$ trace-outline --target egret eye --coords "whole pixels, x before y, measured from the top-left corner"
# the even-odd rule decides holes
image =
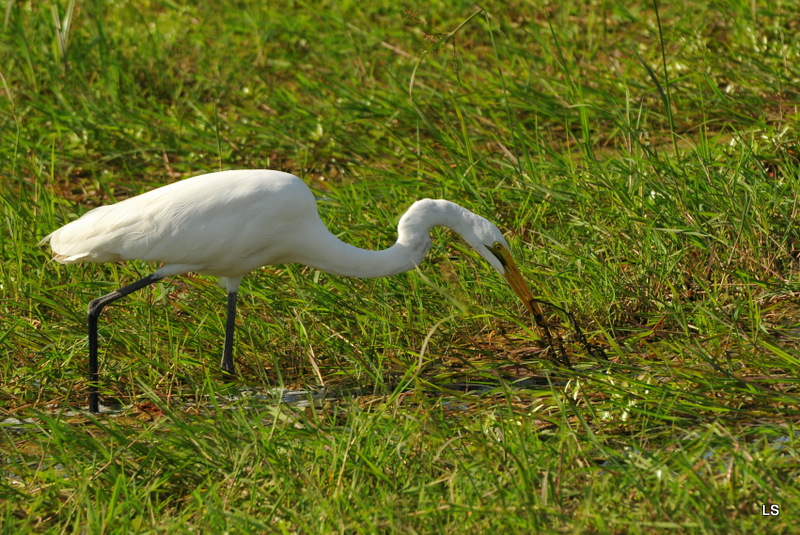
[[[505,248],[500,242],[494,242],[489,249],[489,250],[496,259],[500,262],[502,266],[505,266],[507,262],[504,254]]]

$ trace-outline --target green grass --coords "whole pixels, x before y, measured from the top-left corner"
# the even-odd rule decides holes
[[[268,3],[102,2],[8,2],[0,38],[0,348],[0,524],[6,532],[460,533],[601,532],[791,533],[798,522],[800,321],[798,263],[800,52],[800,2],[680,2],[623,6],[608,2],[523,3],[442,3],[411,9],[387,2],[356,9],[352,3]],[[87,416],[85,307],[91,299],[153,271],[147,264],[61,266],[39,239],[88,210],[205,171],[259,167],[282,169],[301,176],[319,195],[321,216],[342,239],[365,248],[391,245],[398,216],[418,197],[446,197],[499,223],[536,295],[573,312],[591,341],[604,347],[610,362],[597,362],[564,330],[575,370],[563,369],[543,354],[530,318],[499,276],[446,231],[435,230],[435,244],[422,270],[380,280],[342,279],[299,266],[269,266],[247,277],[240,293],[236,346],[241,381],[227,384],[218,371],[224,324],[224,291],[202,275],[168,279],[105,310],[100,321],[102,400],[121,404],[120,415]],[[301,406],[281,404],[271,388],[317,388],[320,378],[339,397]],[[458,393],[443,387],[463,383],[490,385],[480,393]],[[762,517],[766,504],[780,504],[780,517]],[[549,308],[553,324],[564,320]]]

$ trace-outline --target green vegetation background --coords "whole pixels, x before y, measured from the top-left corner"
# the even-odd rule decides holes
[[[0,50],[0,520],[5,532],[218,532],[351,533],[606,532],[791,533],[797,524],[800,308],[798,304],[798,115],[800,72],[800,3],[744,1],[638,3],[594,2],[435,2],[417,6],[385,2],[213,2],[5,1]],[[436,242],[422,270],[371,282],[334,277],[299,266],[269,266],[245,279],[236,323],[240,383],[225,383],[216,369],[223,335],[224,293],[208,277],[190,276],[167,280],[105,310],[101,323],[103,401],[125,408],[120,414],[87,417],[85,306],[92,299],[154,270],[149,264],[58,266],[38,240],[88,210],[192,175],[224,169],[267,167],[301,176],[319,194],[321,216],[342,239],[369,249],[391,245],[398,216],[418,197],[445,197],[486,216],[504,229],[535,295],[573,311],[591,340],[605,348],[609,363],[595,361],[563,330],[577,369],[565,370],[548,359],[527,316],[501,278],[446,231],[436,231]],[[293,406],[279,404],[271,388],[314,388],[323,383],[340,398]],[[767,504],[780,505],[780,516],[762,516]],[[444,387],[469,385],[480,393],[459,393]]]

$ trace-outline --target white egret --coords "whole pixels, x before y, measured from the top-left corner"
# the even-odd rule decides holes
[[[218,277],[228,293],[226,330],[221,366],[226,372],[234,372],[233,337],[238,288],[244,275],[262,266],[276,264],[299,263],[336,275],[369,278],[385,277],[412,269],[421,263],[431,244],[429,230],[435,226],[445,226],[456,232],[503,276],[540,324],[541,312],[510,255],[508,244],[495,224],[456,204],[445,200],[424,199],[415,202],[399,220],[397,242],[387,249],[376,251],[361,249],[343,242],[328,230],[319,217],[314,195],[302,180],[290,174],[271,170],[231,170],[192,177],[113,204],[96,208],[45,237],[41,243],[50,242],[55,260],[67,264],[82,262],[112,262],[136,259],[161,263],[162,267],[147,277],[94,300],[88,305],[90,412],[98,412],[97,321],[103,308],[118,299],[165,277],[194,272]]]

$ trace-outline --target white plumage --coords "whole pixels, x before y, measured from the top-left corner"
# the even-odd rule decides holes
[[[222,368],[233,373],[232,343],[237,289],[244,275],[262,266],[287,263],[301,263],[335,275],[369,278],[388,276],[409,270],[420,264],[431,244],[429,230],[434,226],[445,226],[453,230],[505,277],[522,301],[535,314],[535,303],[510,255],[507,243],[497,227],[487,220],[449,201],[424,199],[413,204],[399,221],[397,242],[387,249],[376,251],[364,250],[342,242],[327,229],[319,217],[314,196],[302,180],[290,174],[269,170],[232,170],[202,175],[180,181],[114,204],[97,208],[46,236],[41,243],[49,241],[56,261],[68,264],[79,262],[110,262],[136,259],[161,263],[162,267],[150,276],[93,301],[89,306],[90,364],[90,410],[97,413],[97,319],[103,307],[117,299],[164,277],[195,272],[219,277],[228,291],[228,316]]]

